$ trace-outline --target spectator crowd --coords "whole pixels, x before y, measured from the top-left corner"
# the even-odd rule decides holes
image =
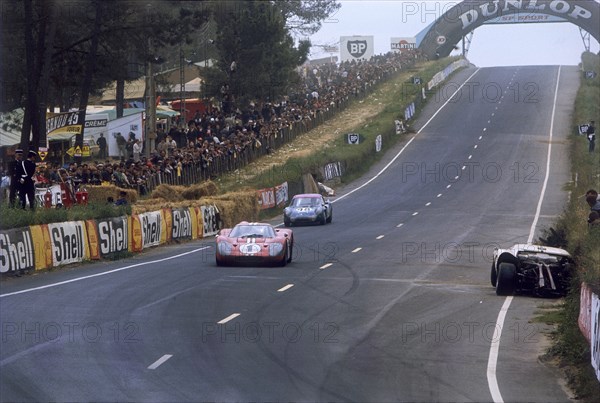
[[[119,160],[104,159],[91,163],[61,165],[51,164],[40,167],[36,179],[36,186],[46,186],[56,183],[70,181],[74,186],[110,183],[123,188],[136,188],[143,196],[160,182],[177,183],[163,178],[181,178],[184,172],[188,172],[189,183],[238,168],[249,161],[248,154],[268,153],[276,146],[281,145],[282,136],[291,130],[312,128],[323,113],[342,109],[348,101],[367,94],[371,88],[403,68],[412,66],[419,57],[417,51],[408,51],[400,53],[392,52],[363,61],[334,63],[302,67],[303,80],[291,94],[276,101],[264,100],[251,103],[249,108],[244,110],[235,107],[224,85],[221,105],[203,114],[198,113],[187,122],[179,122],[167,132],[159,130],[153,138],[154,147],[147,159],[143,154],[140,143],[128,148],[123,156],[123,145],[119,144]],[[195,174],[189,175],[191,169]]]

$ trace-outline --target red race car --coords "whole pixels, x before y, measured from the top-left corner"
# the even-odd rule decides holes
[[[293,242],[294,242],[292,229],[276,229],[269,224],[263,223],[251,223],[243,221],[238,224],[233,228],[222,229],[216,239],[216,264],[220,266],[231,264],[275,264],[283,266],[292,261]]]

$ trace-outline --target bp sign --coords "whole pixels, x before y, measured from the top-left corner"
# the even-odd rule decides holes
[[[360,135],[357,133],[348,133],[347,136],[347,140],[348,144],[359,144],[360,142]]]

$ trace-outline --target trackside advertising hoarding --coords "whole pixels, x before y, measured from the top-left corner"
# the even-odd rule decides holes
[[[96,222],[96,227],[98,235],[98,247],[100,256],[106,258],[116,253],[128,251],[128,218],[125,216],[121,217],[98,220]]]
[[[52,254],[53,267],[74,263],[81,262],[89,257],[87,235],[86,229],[84,221],[73,221],[62,223],[48,224],[48,230],[50,239]]]
[[[192,223],[193,222],[192,215],[190,209],[186,208],[179,208],[175,209],[172,209],[172,232],[171,230],[172,239],[176,240],[181,239],[192,239],[193,230]]]
[[[592,326],[591,343],[591,362],[596,374],[597,379],[600,381],[600,298],[594,293],[592,293],[591,326]]]
[[[374,54],[374,36],[342,36],[340,39],[340,56],[341,62],[356,60],[370,60]]]
[[[34,247],[31,230],[28,226],[23,228],[13,229],[0,232],[0,273],[6,273],[11,271],[26,270],[31,270],[35,269],[35,264]]]

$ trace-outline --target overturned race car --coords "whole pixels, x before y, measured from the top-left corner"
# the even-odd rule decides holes
[[[536,296],[556,297],[563,296],[568,292],[573,268],[573,260],[567,251],[558,248],[527,244],[517,244],[508,249],[495,248],[491,270],[491,283],[496,289],[496,294],[504,296],[522,293],[530,293]]]

